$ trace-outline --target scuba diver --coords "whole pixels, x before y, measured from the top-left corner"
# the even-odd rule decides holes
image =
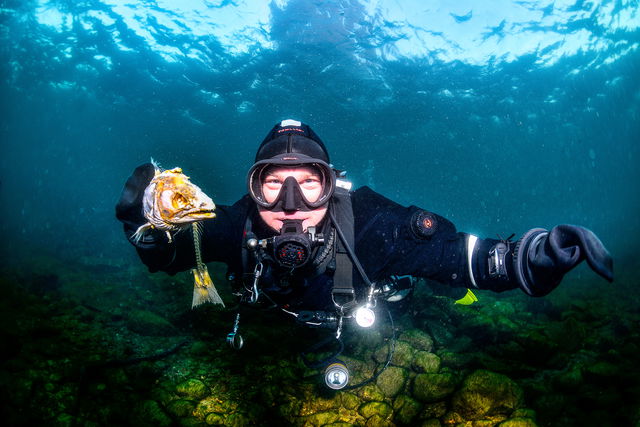
[[[201,256],[204,262],[224,262],[228,267],[228,275],[241,302],[276,306],[299,322],[312,326],[335,328],[335,336],[339,339],[344,322],[352,318],[359,326],[368,327],[375,322],[375,302],[401,298],[413,285],[412,277],[431,279],[446,285],[471,289],[486,289],[498,292],[519,288],[530,296],[544,296],[558,286],[565,274],[585,259],[595,272],[609,281],[613,280],[613,262],[608,252],[593,231],[574,225],[559,225],[549,230],[534,227],[517,240],[484,239],[458,231],[450,221],[434,213],[415,206],[403,207],[365,186],[352,191],[342,172],[332,168],[326,146],[309,126],[294,120],[284,120],[274,126],[261,143],[247,177],[248,194],[231,206],[216,206],[216,218],[202,221]],[[124,225],[125,234],[151,272],[162,271],[172,275],[195,267],[194,241],[191,233],[177,233],[171,241],[160,230],[151,230],[138,239],[132,237],[145,220],[142,213],[142,195],[154,175],[154,164],[138,166],[128,180],[116,208],[116,216]],[[348,381],[348,373],[339,366],[325,377],[331,389],[336,380]],[[228,340],[232,346],[242,347],[242,340],[236,334],[240,315]]]

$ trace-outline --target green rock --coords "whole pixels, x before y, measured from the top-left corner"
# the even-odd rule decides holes
[[[432,373],[436,373],[439,371],[441,363],[441,359],[435,354],[425,351],[418,351],[415,355],[412,365],[413,369],[418,372]]]
[[[191,397],[195,399],[201,399],[205,397],[209,394],[209,388],[201,381],[197,379],[189,379],[181,383],[176,386],[176,392],[180,395],[187,396]]]
[[[135,333],[146,336],[169,336],[176,335],[177,331],[173,325],[164,318],[152,312],[144,310],[133,310],[129,315],[127,319],[127,328]]]
[[[406,331],[399,337],[399,341],[407,342],[412,347],[417,350],[429,352],[433,351],[433,340],[430,335],[425,332],[418,329],[411,329]]]
[[[366,427],[395,427],[395,425],[389,420],[381,416],[376,414],[377,415],[374,415],[366,421],[365,426]]]
[[[411,368],[411,364],[415,351],[415,350],[409,343],[402,341],[397,341],[395,346],[395,350],[392,359],[391,363],[394,365],[407,368]],[[386,361],[386,353],[384,359]]]
[[[446,425],[451,425],[463,423],[465,421],[461,416],[461,415],[456,412],[452,411],[448,412],[442,416],[441,421]]]
[[[421,427],[441,427],[442,425],[439,419],[426,419],[421,425]]]
[[[339,414],[335,411],[327,411],[325,412],[321,412],[310,415],[304,418],[306,420],[305,424],[316,426],[322,426],[336,422],[339,418]]]
[[[400,395],[394,400],[393,404],[394,414],[394,418],[398,423],[403,424],[411,424],[420,412],[421,404],[409,396],[405,395]]]
[[[536,418],[536,411],[532,409],[526,408],[521,408],[516,410],[511,414],[511,418],[529,418],[535,420]]]
[[[365,401],[380,401],[384,400],[384,395],[376,384],[369,384],[358,389],[357,393],[360,398]]]
[[[439,418],[443,417],[447,412],[447,406],[446,402],[437,402],[433,403],[425,404],[420,415],[420,419],[424,419]]]
[[[250,424],[250,420],[247,419],[244,414],[240,413],[233,413],[226,417],[225,422],[225,426],[228,427],[242,427],[246,426]]]
[[[326,411],[338,408],[341,404],[341,397],[337,394],[330,398],[326,398],[317,396],[313,398],[304,400],[301,408],[299,414],[302,416],[304,416]]]
[[[393,409],[389,404],[385,402],[375,401],[371,401],[362,404],[358,410],[359,414],[368,419],[375,415],[379,416],[386,419],[393,413]]]
[[[452,373],[425,373],[423,374],[419,374],[415,377],[413,385],[413,394],[416,399],[425,402],[434,402],[442,399],[455,391],[456,383],[456,379]]]
[[[588,379],[598,383],[611,383],[612,379],[616,378],[620,376],[620,372],[619,368],[615,365],[611,363],[607,362],[598,362],[594,364],[586,367],[584,374]]]
[[[508,415],[523,405],[523,391],[516,383],[504,375],[484,370],[476,370],[465,379],[461,388],[454,395],[452,401],[452,409],[468,420],[479,420],[486,417],[501,414]]]
[[[207,425],[225,425],[225,419],[223,415],[221,414],[215,413],[211,413],[206,416],[205,421]]]
[[[341,405],[345,408],[351,410],[355,409],[359,406],[361,402],[359,398],[355,395],[351,393],[348,393],[344,392],[346,393],[341,393]]]
[[[568,391],[573,391],[583,383],[583,379],[582,370],[577,366],[576,366],[560,374],[553,379],[554,385],[560,389]]]
[[[188,416],[192,414],[196,406],[193,402],[188,400],[179,399],[173,401],[168,404],[167,409],[168,412],[173,415],[180,418]]]
[[[537,425],[532,419],[528,418],[510,418],[498,424],[498,427],[537,427]]]
[[[168,427],[172,425],[172,421],[156,401],[151,400],[147,400],[141,403],[137,417],[142,425],[152,425],[162,427]]]
[[[377,378],[376,382],[382,393],[387,397],[394,397],[400,392],[404,385],[407,375],[407,371],[401,367],[389,366]]]

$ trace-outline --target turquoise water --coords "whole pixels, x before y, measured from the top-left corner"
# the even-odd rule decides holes
[[[250,1],[166,0],[130,2],[111,0],[62,1],[6,0],[0,1],[0,186],[2,254],[13,262],[29,263],[40,253],[54,254],[61,260],[99,259],[104,265],[132,265],[138,262],[113,214],[124,181],[134,167],[152,157],[166,167],[179,166],[219,204],[231,204],[245,192],[245,176],[260,141],[275,122],[289,117],[309,123],[327,144],[335,168],[346,169],[355,186],[366,185],[401,203],[418,205],[451,219],[461,231],[494,237],[562,223],[581,224],[595,231],[614,255],[618,289],[628,289],[631,303],[639,301],[631,292],[636,289],[640,227],[640,9],[639,1],[374,1]],[[573,289],[598,286],[604,293],[611,289],[582,268],[571,274]]]

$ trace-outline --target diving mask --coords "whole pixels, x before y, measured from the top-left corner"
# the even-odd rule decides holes
[[[329,165],[319,159],[304,159],[308,156],[288,154],[280,157],[257,162],[250,170],[248,176],[248,184],[249,194],[259,206],[272,211],[307,211],[316,209],[325,205],[334,193],[335,187],[335,174]],[[306,188],[302,188],[294,176],[287,176],[282,183],[278,183],[279,191],[275,198],[265,196],[265,178],[278,166],[289,168],[305,167],[313,169],[313,177],[318,179],[320,188],[318,196],[310,200],[305,193]]]

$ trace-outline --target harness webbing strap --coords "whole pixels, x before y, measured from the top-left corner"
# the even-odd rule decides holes
[[[333,279],[333,287],[332,291],[335,301],[340,304],[353,301],[355,297],[355,293],[353,285],[353,264],[348,252],[342,239],[337,239],[336,258],[336,269]],[[351,199],[348,191],[341,188],[336,188],[334,195],[334,200],[332,207],[338,224],[333,224],[340,228],[346,240],[346,244],[353,248],[354,244],[354,218],[352,208]]]

